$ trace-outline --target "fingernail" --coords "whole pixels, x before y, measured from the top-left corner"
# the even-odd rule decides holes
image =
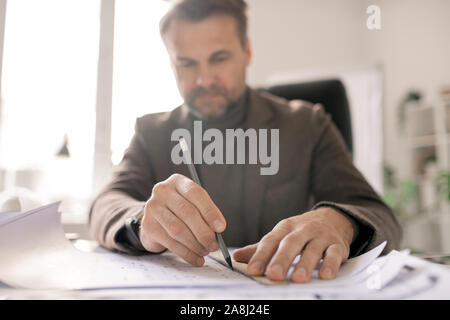
[[[204,259],[202,258],[198,258],[196,261],[197,266],[202,266],[204,262]]]
[[[332,276],[332,270],[329,268],[325,268],[323,271],[323,275],[328,278],[331,278]]]
[[[306,279],[306,270],[303,268],[297,268],[299,269],[295,270],[294,275],[295,273],[295,278],[300,278],[300,280],[302,280]]]
[[[253,262],[253,263],[249,265],[248,270],[249,273],[254,274],[258,274],[262,273],[263,269],[262,263],[260,262]]]
[[[224,225],[223,225],[222,221],[218,220],[215,220],[213,223],[215,230],[215,231],[219,232],[223,229]]]
[[[209,254],[209,251],[205,249],[202,249],[201,251],[201,255],[204,256],[205,256]]]
[[[283,276],[283,268],[279,265],[275,265],[271,267],[270,266],[270,271],[275,278],[281,280],[282,280]]]

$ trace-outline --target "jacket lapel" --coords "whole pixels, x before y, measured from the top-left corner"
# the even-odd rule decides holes
[[[246,223],[247,237],[247,243],[253,243],[258,242],[260,237],[260,219],[266,184],[267,176],[260,174],[261,164],[250,164],[246,163],[244,171],[244,194],[243,203],[244,215]],[[266,100],[262,99],[259,93],[255,90],[251,88],[249,99],[249,108],[246,123],[246,129],[253,128],[257,130],[260,129],[268,129],[269,132],[273,126],[274,121],[273,113],[267,104]]]

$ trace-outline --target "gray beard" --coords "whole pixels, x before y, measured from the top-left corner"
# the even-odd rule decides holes
[[[196,108],[186,103],[187,106],[191,113],[197,118],[204,121],[208,121],[220,119],[223,115],[225,115],[230,108],[230,107],[232,103],[228,104],[222,111],[221,113],[217,114],[212,114],[208,115],[203,113]]]

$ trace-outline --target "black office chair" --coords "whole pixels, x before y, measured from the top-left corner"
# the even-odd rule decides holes
[[[341,81],[337,79],[331,79],[327,80],[323,80],[274,86],[260,89],[289,100],[299,99],[308,101],[314,103],[318,103],[322,104],[326,112],[330,114],[332,119],[341,133],[350,152],[352,153],[353,147],[350,110],[345,88]]]

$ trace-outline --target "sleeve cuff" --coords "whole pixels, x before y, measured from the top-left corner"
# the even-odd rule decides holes
[[[148,252],[143,250],[142,250],[133,246],[131,242],[128,238],[128,234],[127,229],[125,225],[123,225],[117,232],[114,237],[114,241],[119,250],[132,255],[142,255],[146,253]]]
[[[122,251],[128,254],[134,255],[155,254],[160,254],[166,251],[167,249],[157,253],[147,251],[142,246],[139,239],[134,239],[137,235],[130,234],[131,231],[127,228],[126,223],[126,219],[125,222],[118,230],[114,236],[114,241],[116,246],[119,251]],[[136,210],[132,214],[127,216],[132,216],[137,213],[142,211],[144,207],[140,207]],[[139,244],[136,243],[138,240]]]

